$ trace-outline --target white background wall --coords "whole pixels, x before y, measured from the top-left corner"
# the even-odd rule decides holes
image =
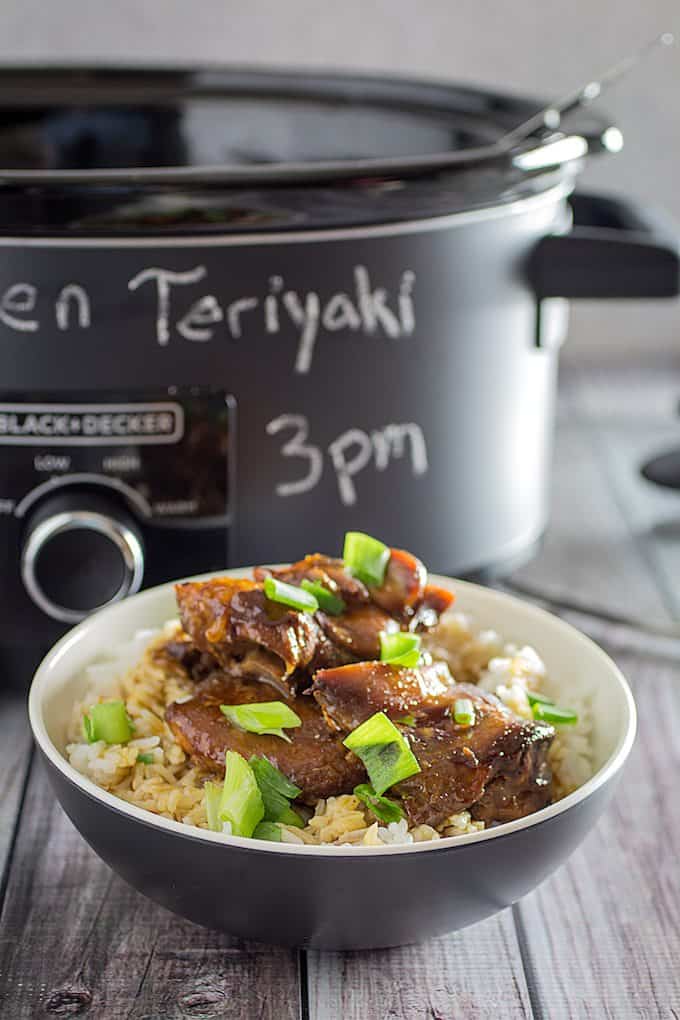
[[[529,91],[548,98],[569,90],[662,31],[674,30],[680,39],[680,4],[675,0],[462,0],[264,0],[193,0],[0,0],[0,62],[98,62],[159,63],[200,61],[329,66],[424,74]],[[680,225],[680,44],[656,55],[613,89],[602,103],[623,129],[627,144],[622,154],[597,161],[587,172],[583,182],[594,188],[623,192],[665,207]],[[680,302],[603,305],[595,302],[575,308],[570,349],[578,358],[613,358],[621,350],[639,347],[658,357],[677,345],[680,368]]]

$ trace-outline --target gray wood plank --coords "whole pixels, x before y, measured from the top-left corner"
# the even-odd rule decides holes
[[[575,415],[592,422],[606,422],[628,425],[635,423],[652,424],[671,424],[678,421],[678,403],[680,399],[680,376],[678,372],[678,352],[676,350],[645,361],[630,358],[614,363],[608,358],[563,362],[560,371],[562,391]]]
[[[193,1016],[213,1020],[256,1017],[268,1020],[293,1020],[299,1016],[299,966],[296,952],[240,942],[183,921],[145,899],[116,877],[84,843],[54,800],[41,766],[37,762],[32,769],[0,925],[0,1016],[18,1020],[33,1020],[42,1016],[83,1014],[102,1020],[178,1020]]]
[[[677,643],[667,643],[663,656],[653,657],[659,643],[600,623],[595,624],[600,641],[610,650],[634,685],[641,717],[637,746],[613,803],[598,828],[559,873],[515,907],[532,997],[538,1015],[558,1019],[575,1017],[677,1017],[680,1013],[680,870],[676,867],[680,845],[680,807],[674,783],[680,756],[680,664]],[[658,521],[672,513],[667,494],[655,493],[637,478],[638,464],[665,432],[679,430],[669,425],[672,405],[669,383],[647,372],[641,396],[638,378],[624,367],[608,387],[602,374],[595,384],[575,371],[563,405],[567,415],[558,452],[554,513],[545,553],[524,574],[536,588],[552,588],[552,592],[664,623],[677,615],[669,566],[663,555],[677,556],[677,549],[659,547]]]
[[[597,439],[612,487],[615,492],[630,531],[646,559],[667,605],[675,618],[680,620],[680,492],[662,488],[646,481],[639,475],[639,467],[650,458],[666,451],[680,448],[680,423],[664,424],[635,423],[615,424],[606,421],[597,427]]]
[[[675,1018],[680,1014],[680,799],[677,795],[677,777],[680,766],[680,664],[628,652],[608,648],[634,686],[640,717],[638,741],[614,800],[600,824],[563,869],[514,908],[525,933],[533,1000],[539,1004],[539,1014],[554,1020],[577,1018]]]
[[[2,889],[7,860],[12,844],[18,812],[24,790],[31,754],[31,742],[24,695],[12,690],[5,690],[0,693],[0,889]]]
[[[643,549],[632,541],[628,520],[613,493],[597,438],[587,424],[568,417],[560,422],[556,438],[555,467],[552,486],[551,517],[543,548],[537,558],[515,574],[513,579],[558,600],[563,597],[597,607],[667,622],[671,617],[658,588],[653,570]]]
[[[341,1017],[345,1020],[385,1020],[389,1018],[415,1020],[479,1020],[483,1018],[511,1020],[533,1016],[511,913],[507,911],[464,931],[418,945],[389,950],[338,954],[313,952],[308,953],[309,1009],[311,1020],[328,1020]]]

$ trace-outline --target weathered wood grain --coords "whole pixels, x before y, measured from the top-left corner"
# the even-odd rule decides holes
[[[507,911],[462,932],[421,944],[391,950],[337,954],[308,953],[309,1009],[311,1020],[329,1020],[336,1017],[345,1020],[450,1020],[513,1019],[533,1017],[511,913]]]
[[[680,491],[669,490],[649,483],[640,476],[638,468],[650,458],[667,451],[680,448],[680,428],[677,422],[666,425],[653,425],[640,423],[615,426],[605,422],[596,429],[602,458],[607,465],[611,485],[616,494],[631,533],[657,579],[658,586],[673,616],[680,620]]]
[[[589,425],[568,418],[561,422],[557,433],[550,523],[540,555],[515,575],[517,580],[558,599],[562,596],[599,607],[663,621],[670,620],[669,612],[660,593],[652,567],[643,549],[632,540],[629,523],[613,491],[597,436]]]
[[[24,789],[31,757],[31,741],[24,695],[12,690],[6,690],[0,693],[0,890],[4,889],[4,878],[8,855],[11,849],[15,828],[16,819]]]
[[[55,802],[41,767],[36,763],[30,777],[0,929],[0,1016],[12,1020],[32,1020],[67,1015],[109,1020],[181,1020],[193,1017],[216,1020],[257,1017],[263,1020],[293,1020],[299,1016],[299,971],[296,953],[254,944],[245,944],[181,920],[137,894],[110,871],[85,844]]]
[[[676,1018],[680,1015],[680,801],[677,784],[680,765],[680,664],[629,653],[621,654],[609,649],[633,684],[639,710],[640,728],[636,746],[612,805],[591,836],[562,870],[514,908],[523,932],[533,1001],[539,1004],[540,1015],[556,1020],[583,1018]]]
[[[563,359],[560,369],[561,392],[573,416],[592,422],[606,422],[615,426],[629,426],[633,424],[658,425],[677,423],[677,410],[680,397],[680,378],[678,374],[678,352],[676,348],[665,357],[655,357],[654,361],[630,360],[613,364],[610,358],[593,357],[589,364],[582,359]]]
[[[626,631],[597,622],[597,635],[633,683],[640,712],[640,729],[636,748],[614,801],[600,825],[562,871],[514,908],[532,1002],[537,1015],[552,1018],[677,1017],[680,1013],[680,870],[677,865],[680,842],[680,806],[675,779],[680,761],[680,661],[677,643],[667,642],[664,656],[653,655],[659,642],[639,634],[633,643]],[[545,552],[525,573],[536,588],[550,588],[559,574],[569,596],[661,622],[678,618],[671,571],[664,570],[655,521],[665,498],[648,489],[637,473],[640,461],[667,425],[644,420],[644,402],[635,403],[636,423],[620,422],[622,402],[597,404],[595,392],[574,380],[569,397],[578,409],[562,429],[553,519]],[[651,404],[649,417],[662,413]]]

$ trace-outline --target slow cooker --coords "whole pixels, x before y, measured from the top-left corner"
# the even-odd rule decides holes
[[[620,149],[621,136],[607,119],[583,112],[510,146],[505,136],[542,106],[541,101],[448,84],[351,75],[251,70],[12,69],[0,72],[0,532],[2,600],[0,647],[5,657],[28,647],[37,655],[64,628],[98,606],[169,577],[242,563],[289,560],[309,551],[339,551],[344,531],[357,528],[416,551],[433,570],[476,576],[506,571],[531,553],[545,528],[558,351],[567,330],[567,298],[668,297],[678,294],[678,246],[649,211],[611,197],[574,194],[575,179],[588,155]]]

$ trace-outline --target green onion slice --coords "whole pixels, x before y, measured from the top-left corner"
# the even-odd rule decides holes
[[[538,692],[527,691],[527,697],[532,709],[534,719],[549,722],[560,725],[575,725],[578,721],[578,714],[570,709],[565,709],[556,705],[552,699]]]
[[[252,769],[246,760],[237,752],[227,751],[225,757],[225,778],[219,806],[219,819],[231,822],[233,836],[251,837],[258,823],[264,819],[264,807],[262,797]]]
[[[475,711],[473,702],[470,699],[464,698],[455,700],[454,709],[454,719],[457,724],[465,726],[473,726],[475,722]]]
[[[230,722],[243,730],[261,735],[266,734],[277,736],[284,740],[290,742],[290,738],[283,732],[283,728],[295,728],[301,725],[301,718],[281,700],[272,702],[250,703],[239,705],[221,705],[220,709]]]
[[[272,577],[267,577],[264,581],[265,596],[272,601],[304,612],[313,613],[318,610],[319,604],[314,595],[297,586],[284,582]]]
[[[134,728],[122,701],[110,701],[98,703],[90,707],[90,713],[83,716],[83,732],[88,742],[92,743],[102,740],[109,744],[122,744],[127,742],[131,739]]]
[[[220,832],[222,831],[222,821],[220,817],[220,806],[222,794],[222,787],[217,783],[208,781],[204,785],[204,794],[207,819],[210,830]]]
[[[537,702],[533,704],[532,709],[534,719],[560,725],[575,725],[578,721],[578,714],[574,711],[570,709],[562,708],[557,705]]]
[[[540,693],[531,691],[527,691],[527,697],[530,705],[539,704],[552,705],[554,704],[554,700]]]
[[[365,804],[379,820],[388,823],[399,821],[404,815],[402,808],[397,802],[378,795],[370,784],[359,784],[353,791],[355,796]]]
[[[256,827],[253,833],[253,838],[262,840],[278,842],[282,842],[281,830],[277,824],[267,821],[261,821]]]
[[[394,720],[395,722],[405,726],[412,727],[416,726],[416,720],[415,716],[411,714],[407,714]]]
[[[299,828],[305,828],[305,822],[301,816],[289,806],[281,811],[277,820],[280,823]]]
[[[391,553],[390,548],[380,541],[366,534],[359,532],[347,532],[344,541],[343,559],[352,574],[368,586],[379,587],[383,584],[388,563]]]
[[[330,615],[340,615],[346,610],[346,604],[344,600],[329,590],[319,583],[306,578],[301,581],[301,588],[311,595],[316,599],[319,608]]]
[[[402,780],[421,771],[420,767],[408,743],[402,734],[383,712],[378,712],[355,729],[343,742],[344,746],[355,753],[364,764],[376,795],[380,796],[390,787]]]
[[[419,665],[421,661],[420,651],[413,650],[402,655],[389,660],[388,664],[396,667],[413,668]]]
[[[401,631],[394,633],[383,631],[380,634],[380,660],[389,664],[412,668],[418,665],[420,658],[420,645],[421,639],[419,635]]]
[[[154,757],[152,753],[139,753],[137,757],[137,762],[145,764],[152,764],[154,761]]]
[[[301,792],[300,788],[295,785],[266,758],[262,756],[252,756],[249,762],[260,791],[264,807],[264,817],[266,821],[275,822],[280,822],[298,827],[305,827],[302,818],[290,807],[290,800],[295,799]]]
[[[294,799],[301,793],[301,789],[294,784],[275,766],[265,756],[254,756],[250,758],[249,763],[255,774],[258,781],[267,784],[288,799]]]

